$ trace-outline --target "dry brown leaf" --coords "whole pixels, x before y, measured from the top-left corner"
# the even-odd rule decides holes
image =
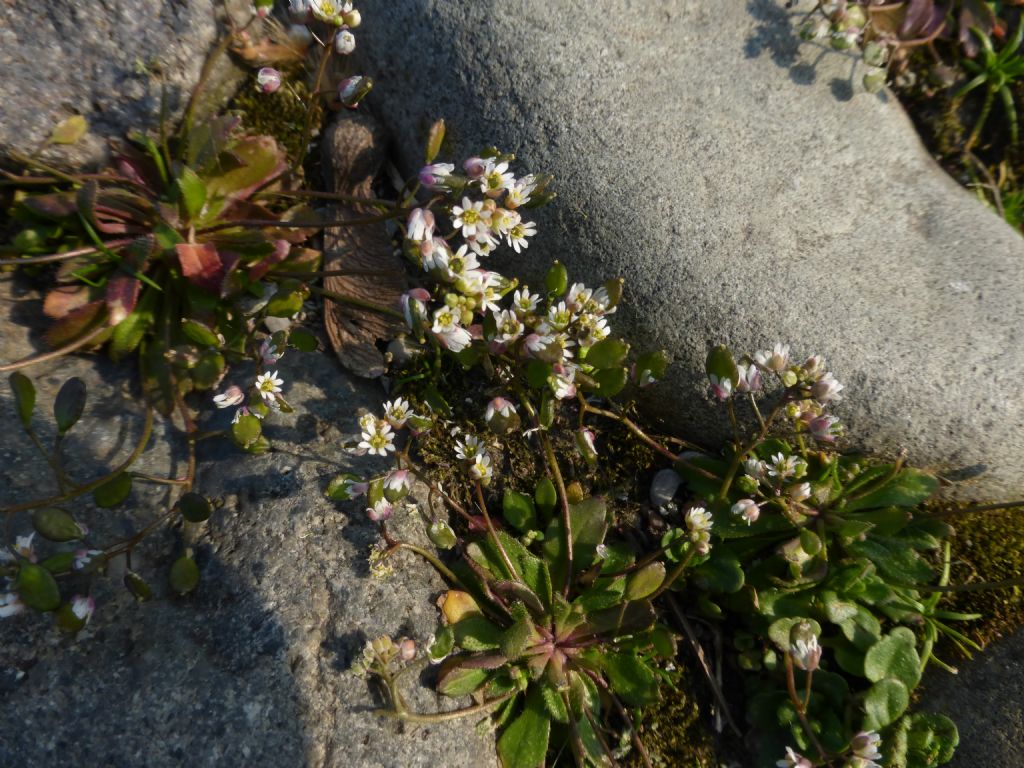
[[[398,310],[402,293],[407,289],[403,262],[394,252],[384,224],[326,228],[324,236],[324,270],[343,270],[376,271],[375,275],[328,276],[324,278],[324,287],[327,291]],[[383,129],[369,115],[343,115],[327,130],[324,143],[326,159],[333,175],[335,192],[349,196],[371,197],[372,184],[384,161],[386,141]],[[395,319],[382,314],[326,299],[324,313],[327,334],[343,366],[357,375],[372,378],[382,375],[387,367],[377,342],[391,340],[402,327]],[[339,219],[364,218],[377,213],[373,209],[358,205],[338,204],[330,216]]]

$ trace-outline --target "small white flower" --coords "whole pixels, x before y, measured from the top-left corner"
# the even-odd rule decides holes
[[[742,393],[751,393],[759,391],[762,386],[761,374],[758,368],[753,364],[748,365],[738,364],[737,369],[739,375],[739,379],[735,390]]]
[[[362,432],[362,439],[357,448],[365,450],[372,455],[386,456],[388,452],[392,452],[395,450],[394,439],[394,435],[390,424],[377,422],[371,430]]]
[[[423,167],[417,175],[422,186],[431,191],[437,191],[444,188],[445,183],[454,170],[454,165],[449,163],[435,163]]]
[[[389,401],[384,404],[384,409],[385,417],[392,427],[396,429],[403,427],[408,419],[415,415],[412,410],[408,401],[403,398],[397,398],[393,401]]]
[[[776,768],[812,768],[812,764],[810,760],[797,753],[791,748],[787,746],[785,759],[777,761]]]
[[[749,526],[759,518],[760,508],[756,502],[749,498],[747,499],[741,499],[731,507],[731,514],[742,517]]]
[[[507,208],[517,208],[524,205],[530,201],[532,194],[536,188],[536,179],[532,174],[523,177],[515,182],[508,191],[504,203]]]
[[[788,457],[781,453],[777,453],[771,457],[771,462],[766,465],[766,470],[768,475],[777,479],[781,482],[794,475],[796,470],[797,459],[794,455]]]
[[[474,456],[469,470],[472,477],[477,480],[481,481],[485,481],[490,479],[492,473],[490,457],[484,450]]]
[[[823,404],[838,401],[842,398],[839,393],[845,387],[833,377],[831,372],[824,374],[812,387],[812,395],[814,399]]]
[[[485,410],[485,421],[489,422],[494,419],[495,415],[499,415],[502,417],[507,418],[516,413],[516,409],[513,403],[506,399],[501,397],[494,397],[488,404]]]
[[[815,439],[824,442],[834,442],[837,436],[841,434],[842,430],[841,426],[837,417],[829,415],[822,415],[811,417],[807,424],[809,430]]]
[[[27,607],[21,601],[19,595],[14,592],[8,592],[4,593],[0,593],[0,618],[7,618],[18,614],[24,611]]]
[[[792,486],[788,489],[788,493],[791,499],[796,502],[801,502],[807,499],[811,496],[811,487],[808,482],[804,482]]]
[[[514,175],[508,171],[508,162],[495,163],[494,159],[488,159],[485,163],[484,171],[479,181],[480,191],[489,197],[495,198],[501,195],[505,190],[510,189],[514,186]]]
[[[263,67],[258,72],[256,77],[257,87],[260,92],[268,94],[277,91],[280,87],[282,83],[282,77],[279,71],[270,67]]]
[[[70,604],[72,612],[79,620],[87,624],[93,615],[96,606],[95,601],[91,596],[85,596],[75,595],[72,599]]]
[[[268,405],[272,404],[276,405],[277,401],[276,394],[282,392],[281,385],[284,383],[282,379],[278,378],[278,371],[261,374],[256,379],[255,385],[261,396]]]
[[[482,256],[489,256],[498,245],[498,241],[494,235],[489,231],[482,234],[478,234],[467,241],[469,248],[476,254]]]
[[[321,21],[338,26],[341,26],[344,22],[344,15],[352,11],[352,3],[347,1],[335,0],[308,0],[308,4],[311,11],[316,18]]]
[[[812,671],[818,667],[823,650],[819,644],[817,636],[813,634],[809,634],[807,638],[801,637],[793,641],[790,652],[794,662],[800,669]]]
[[[514,309],[518,315],[523,316],[535,312],[541,297],[537,294],[532,294],[527,286],[523,286],[521,289],[517,289],[513,295],[513,303]]]
[[[494,341],[503,344],[508,344],[514,341],[520,337],[524,330],[524,326],[513,312],[509,310],[502,310],[494,314],[496,330]]]
[[[571,364],[557,364],[553,366],[553,374],[551,378],[551,382],[553,393],[557,399],[566,399],[574,397],[577,391],[575,383],[576,366]]]
[[[463,164],[463,169],[470,178],[474,179],[478,179],[485,173],[487,166],[487,161],[477,156],[473,156],[465,160]]]
[[[498,207],[493,211],[490,222],[491,232],[499,236],[504,236],[515,226],[521,222],[521,215],[516,211]]]
[[[506,235],[506,239],[510,247],[514,249],[516,253],[521,253],[521,251],[529,246],[528,238],[536,234],[537,230],[535,222],[520,222],[509,229]]]
[[[485,450],[485,444],[481,439],[472,435],[467,435],[465,438],[456,442],[456,454],[459,459],[466,460],[471,459]]]
[[[444,347],[454,352],[459,352],[471,343],[471,335],[467,330],[461,327],[457,313],[452,308],[445,306],[435,311],[432,330]]]
[[[16,537],[13,549],[17,555],[32,562],[36,562],[36,555],[34,551],[34,546],[33,542],[35,534],[34,532],[27,535]]]
[[[759,481],[764,480],[767,476],[767,466],[765,462],[754,457],[746,459],[743,463],[745,474]]]
[[[879,747],[881,743],[881,736],[875,731],[861,731],[851,740],[851,748],[855,756],[871,760],[880,760],[882,757]]]
[[[422,208],[416,208],[411,211],[407,221],[407,238],[415,242],[420,242],[432,239],[435,226],[435,219],[434,215],[430,210]]]
[[[779,373],[784,371],[789,362],[789,346],[781,343],[776,343],[771,351],[760,351],[755,353],[754,358],[755,363],[763,369]]]
[[[362,432],[371,432],[375,430],[378,423],[378,420],[374,414],[370,413],[366,413],[358,418],[358,424]]]
[[[731,397],[733,388],[733,383],[730,377],[719,378],[716,374],[709,374],[710,384],[713,394],[721,401],[727,400]]]
[[[101,550],[91,550],[79,549],[74,552],[73,570],[83,570],[95,559],[103,554]]]
[[[279,349],[269,337],[262,341],[259,351],[260,359],[264,365],[273,365],[284,355],[284,351]]]
[[[374,506],[367,508],[366,512],[371,521],[378,522],[382,522],[386,520],[391,516],[393,509],[392,504],[385,499],[380,499]]]
[[[457,229],[461,228],[463,237],[472,238],[479,234],[485,234],[488,230],[491,212],[485,208],[482,201],[473,202],[468,197],[464,197],[461,206],[452,206],[453,226]]]
[[[577,319],[575,329],[577,339],[581,347],[589,347],[606,338],[610,332],[606,319],[597,315],[589,314],[582,314]]]

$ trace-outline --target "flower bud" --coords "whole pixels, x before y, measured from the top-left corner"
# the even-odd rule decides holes
[[[748,475],[744,474],[736,478],[735,485],[737,489],[746,494],[755,494],[759,485],[756,479]]]
[[[275,92],[279,89],[282,83],[282,77],[279,71],[270,67],[263,67],[257,73],[256,79],[257,83],[257,88],[263,93],[267,94]]]
[[[348,30],[341,30],[334,40],[334,45],[336,53],[340,55],[349,55],[356,49],[356,40],[354,35]]]
[[[440,520],[435,520],[430,525],[428,529],[428,535],[433,544],[439,549],[444,550],[452,549],[457,544],[457,536],[451,527],[446,521]]]
[[[338,87],[338,96],[343,106],[352,109],[356,108],[361,100],[369,93],[373,86],[373,80],[369,77],[360,75],[356,75],[347,78],[340,83]]]
[[[791,486],[788,490],[788,493],[791,499],[796,502],[801,502],[807,499],[811,496],[811,487],[809,483],[805,482]]]
[[[447,163],[435,163],[424,166],[418,173],[418,179],[421,185],[426,189],[430,191],[439,191],[447,188],[447,181],[454,170],[454,165]]]
[[[416,655],[416,646],[415,641],[409,638],[404,638],[400,641],[399,648],[399,656],[404,661],[410,661],[414,659]]]
[[[93,598],[75,595],[69,603],[63,603],[56,612],[56,621],[61,630],[75,634],[87,625],[95,610],[95,602]]]
[[[409,470],[393,470],[385,477],[384,484],[384,496],[387,501],[393,503],[407,496],[411,488],[411,482]]]
[[[254,11],[257,17],[261,18],[265,18],[272,12],[274,0],[255,0],[254,5]]]
[[[578,430],[575,434],[576,447],[587,464],[592,467],[596,466],[598,459],[598,454],[595,445],[595,435],[591,430],[585,428]]]
[[[392,505],[385,499],[381,499],[375,503],[373,507],[368,507],[366,511],[369,519],[375,522],[382,522],[386,520],[391,516],[393,509]]]
[[[732,514],[743,518],[746,522],[749,525],[757,521],[760,511],[759,505],[751,499],[747,498],[740,500],[733,505],[731,509]]]
[[[811,624],[805,620],[793,625],[790,634],[790,653],[795,664],[800,668],[807,671],[813,671],[819,666],[822,650],[815,632]]]
[[[352,29],[357,28],[361,23],[361,14],[356,8],[343,15],[343,19],[344,25]]]
[[[429,209],[419,208],[415,208],[411,212],[407,220],[407,237],[414,242],[422,242],[432,240],[435,224],[435,218],[433,213]]]
[[[494,397],[487,406],[485,412],[485,421],[490,430],[499,435],[505,435],[519,428],[521,421],[514,405],[503,397]]]
[[[482,158],[474,156],[464,161],[463,168],[467,175],[472,179],[478,179],[482,177],[486,171],[486,163]]]

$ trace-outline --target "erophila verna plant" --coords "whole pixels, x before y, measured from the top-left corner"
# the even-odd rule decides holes
[[[712,349],[707,364],[711,396],[725,408],[736,439],[721,455],[684,443],[682,453],[648,434],[618,405],[601,402],[662,377],[667,360],[660,351],[631,358],[629,345],[613,334],[608,322],[623,294],[620,280],[595,289],[569,282],[565,267],[555,262],[537,293],[481,265],[495,246],[517,244],[502,228],[525,224],[514,190],[531,183],[514,177],[509,156],[493,151],[464,161],[465,176],[456,176],[454,164],[435,163],[437,126],[419,178],[428,201],[413,208],[403,229],[404,251],[425,281],[403,298],[410,336],[404,370],[394,371],[400,388],[379,414],[362,414],[352,451],[394,457],[396,468],[379,477],[338,476],[326,494],[342,502],[366,495],[366,514],[381,527],[381,542],[370,557],[377,572],[388,572],[393,554],[407,550],[427,559],[450,584],[441,600],[442,624],[428,648],[380,637],[369,644],[355,672],[380,677],[391,697],[390,715],[413,722],[488,716],[501,731],[497,745],[503,765],[516,768],[572,757],[578,765],[613,765],[631,744],[647,760],[638,724],[676,656],[676,633],[695,619],[729,639],[732,669],[745,681],[742,700],[720,699],[719,707],[744,711],[758,746],[759,764],[786,766],[934,766],[949,760],[957,741],[956,727],[944,716],[907,712],[912,692],[929,662],[950,669],[933,651],[940,637],[967,653],[975,645],[950,623],[977,618],[944,610],[939,602],[949,576],[949,525],[920,508],[938,487],[935,477],[895,462],[838,453],[843,427],[828,408],[845,390],[817,355],[798,362],[783,343],[738,361],[725,346]],[[634,438],[670,463],[684,497],[662,503],[646,526],[635,523],[638,502],[604,481],[610,436]],[[438,691],[476,699],[463,710],[433,714],[411,711],[401,695],[400,676],[417,658],[438,664]],[[447,508],[416,506],[440,555],[391,536],[386,521],[400,510],[416,478]],[[457,389],[460,372],[470,372],[467,398]]]

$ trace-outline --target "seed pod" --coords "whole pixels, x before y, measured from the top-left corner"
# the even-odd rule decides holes
[[[153,593],[151,587],[139,574],[133,571],[127,571],[123,579],[124,585],[133,596],[140,602],[145,602],[153,598]]]
[[[430,525],[428,529],[428,535],[430,539],[437,548],[443,550],[448,550],[453,548],[457,542],[456,534],[446,521],[438,520],[434,520]]]
[[[213,507],[209,500],[200,494],[194,492],[190,492],[183,495],[177,502],[176,507],[186,520],[193,523],[200,523],[206,521],[211,515],[213,511]]]
[[[171,587],[180,595],[184,595],[195,589],[200,579],[200,573],[196,561],[187,553],[180,557],[171,567],[169,577]]]
[[[53,611],[59,607],[61,602],[59,588],[52,574],[47,569],[35,564],[26,562],[21,565],[17,579],[16,585],[18,593],[22,601],[29,607],[41,612]]]

